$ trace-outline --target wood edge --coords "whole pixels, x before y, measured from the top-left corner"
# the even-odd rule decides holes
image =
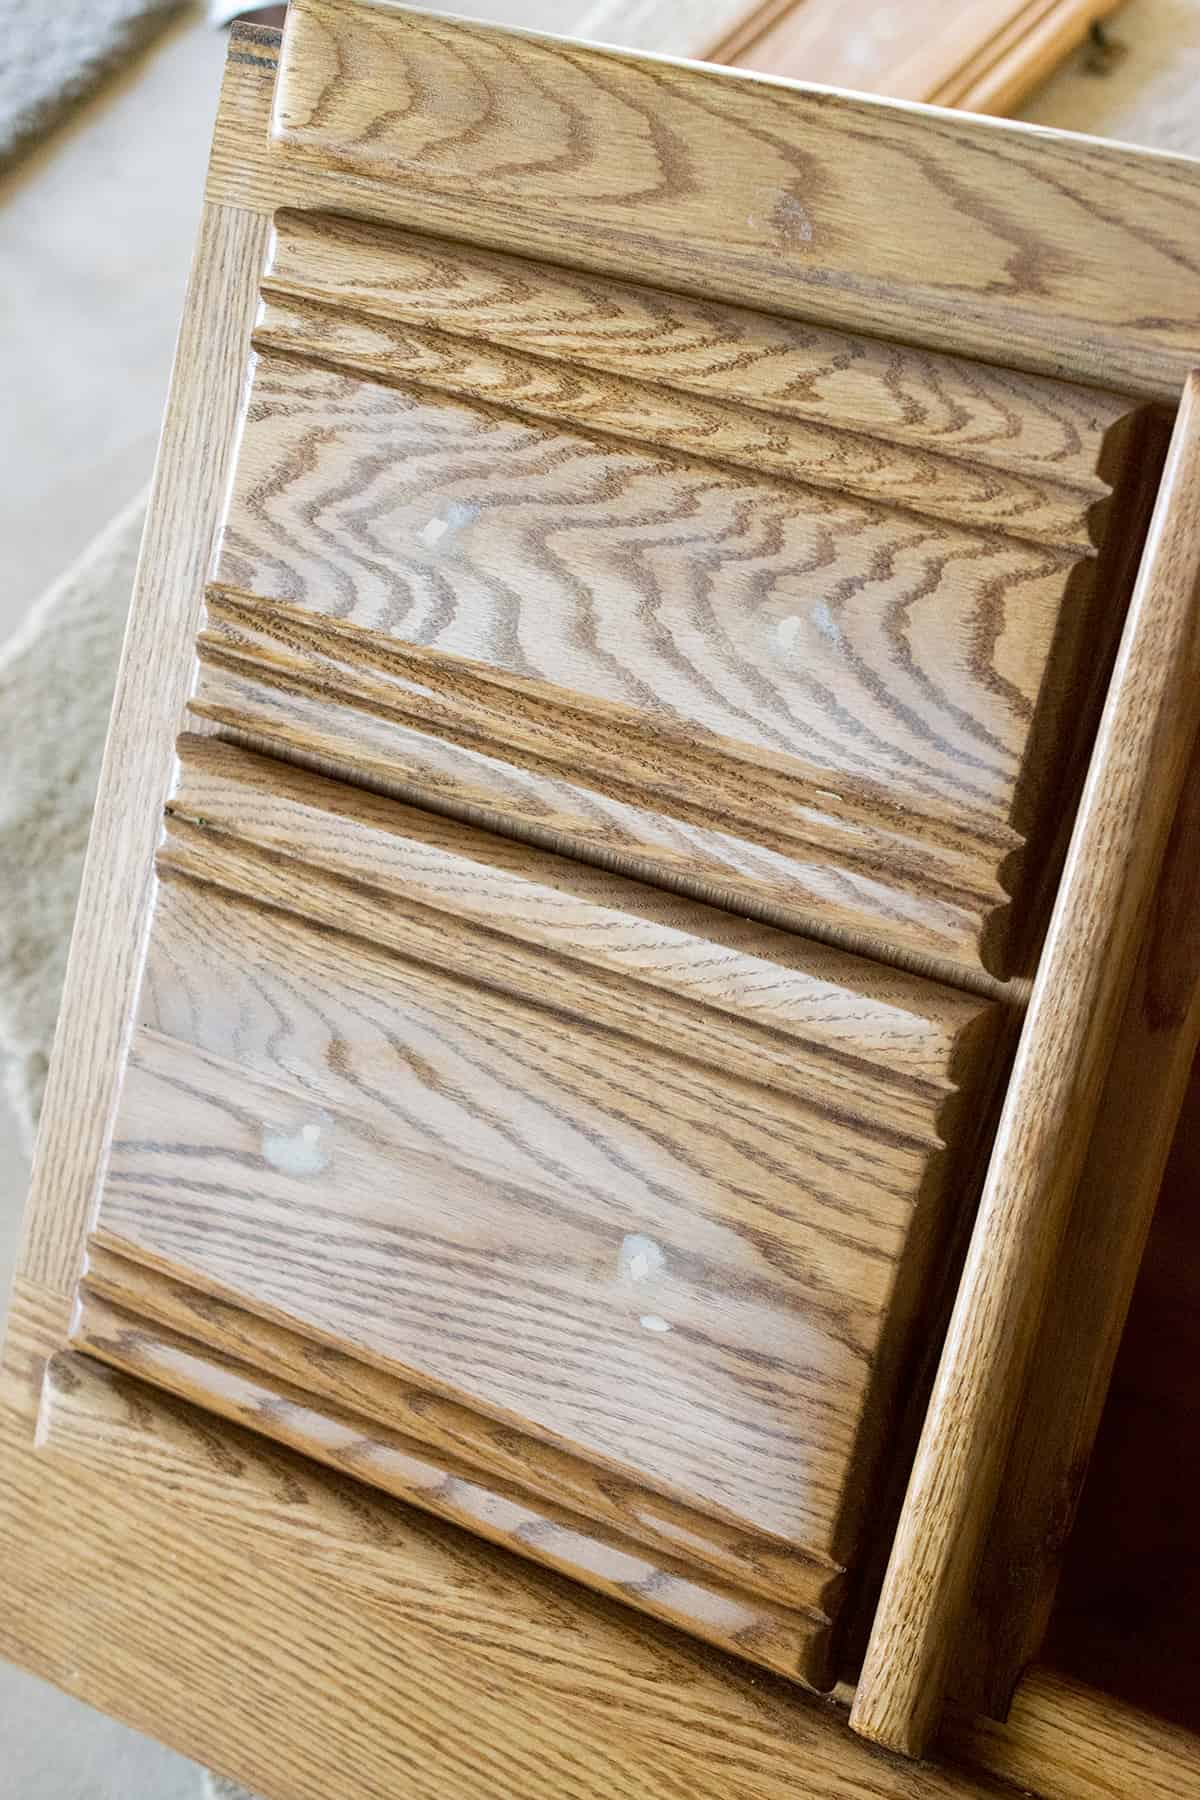
[[[743,1528],[729,1525],[580,1458],[483,1415],[416,1381],[406,1382],[329,1345],[308,1340],[275,1321],[251,1313],[243,1306],[187,1284],[105,1242],[91,1241],[82,1294],[118,1310],[144,1327],[226,1354],[264,1376],[310,1392],[317,1402],[351,1410],[369,1424],[421,1439],[433,1456],[443,1451],[456,1461],[476,1463],[482,1475],[492,1474],[583,1518],[579,1496],[586,1491],[590,1504],[606,1505],[607,1524],[677,1562],[684,1553],[668,1532],[629,1522],[633,1505],[678,1529],[680,1538],[697,1556],[707,1535],[710,1553],[701,1559],[713,1575],[728,1585],[827,1619],[835,1608],[844,1571],[774,1540],[755,1540]],[[515,1471],[534,1462],[545,1480],[540,1490]],[[789,1579],[772,1572],[772,1557],[782,1557]],[[76,1334],[88,1331],[84,1316]]]
[[[975,1566],[991,1516],[1031,1355],[1132,974],[1135,948],[1152,896],[1200,713],[1200,385],[1194,375],[1188,382],[997,1136],[981,1205],[875,1620],[850,1722],[861,1735],[903,1754],[922,1755],[935,1729]]]
[[[268,221],[246,210],[208,205],[204,211],[182,321],[88,844],[17,1266],[25,1277],[64,1296],[73,1293],[97,1196],[123,1053],[148,939],[153,899],[153,858],[165,798],[173,778],[175,733],[195,664],[190,648],[201,616],[203,581],[232,454],[233,426],[243,387],[244,347],[268,236]],[[220,356],[200,358],[212,308],[224,312]]]
[[[1007,1723],[953,1714],[948,1717],[941,1742],[946,1755],[1043,1800],[1112,1800],[1116,1795],[1138,1800],[1177,1800],[1200,1791],[1200,1738],[1041,1664],[1028,1668],[1017,1689]]]
[[[974,1588],[970,1630],[964,1635],[952,1690],[956,1703],[1003,1718],[1021,1670],[1038,1654],[1048,1622],[1065,1553],[1200,1036],[1200,734],[1188,769],[1089,1150],[1068,1226],[1064,1274],[1045,1311],[1028,1389],[1003,1478],[1004,1506],[996,1508]],[[1096,1340],[1097,1352],[1092,1365],[1080,1368],[1071,1353],[1079,1338]]]
[[[263,64],[263,76],[256,85],[227,80],[207,189],[208,199],[267,214],[282,206],[304,206],[462,238],[482,247],[536,254],[525,243],[464,228],[461,221],[446,231],[437,222],[442,208],[435,189],[430,189],[431,216],[419,220],[386,182],[346,171],[337,202],[322,185],[319,161],[297,156],[292,171],[287,148],[271,136],[274,78],[283,44],[260,42],[257,55],[241,60]],[[928,329],[928,305],[914,305],[901,323],[890,322],[886,336],[917,347],[1095,387],[1115,386],[1135,399],[1177,402],[1191,353],[1156,344],[1121,350],[1119,370],[1113,374],[1117,342],[1109,328],[1080,338],[1082,354],[1073,364],[1064,361],[1061,343],[1052,357],[1039,348],[1035,331],[1028,347],[1015,351],[999,325],[946,331]],[[609,47],[458,18],[448,22],[473,32],[505,36],[696,77],[718,77],[792,91],[824,104],[830,98],[900,116],[928,110],[923,104],[838,89],[685,59]],[[877,315],[863,293],[850,310],[818,303],[807,292],[802,304],[780,308],[777,297],[749,299],[726,281],[684,276],[672,267],[650,278],[658,285],[697,297],[782,310],[790,318],[853,332],[877,330]],[[1077,149],[1158,161],[1167,153],[1139,152],[1098,139],[981,116],[958,115],[982,129],[1007,130],[1061,143],[1063,155],[1073,159]],[[559,257],[567,267],[608,274],[615,273],[604,261],[575,248]],[[1075,319],[1076,334],[1088,321]],[[1184,165],[1193,159],[1166,157]]]
[[[568,1511],[327,1400],[322,1400],[222,1351],[145,1320],[94,1294],[85,1283],[72,1331],[72,1349],[277,1442],[328,1467],[591,1586],[617,1600],[693,1632],[713,1644],[818,1691],[831,1684],[830,1618],[815,1609],[791,1607],[730,1585],[677,1557],[653,1552],[609,1526]]]

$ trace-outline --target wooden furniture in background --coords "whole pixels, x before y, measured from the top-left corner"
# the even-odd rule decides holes
[[[1192,962],[1144,935],[1152,906],[1188,905],[1200,820],[1178,798],[1194,735],[1196,474],[1185,372],[1199,360],[1196,165],[336,0],[295,0],[286,35],[234,33],[201,235],[72,958],[6,1358],[0,1522],[15,1590],[0,1642],[25,1661],[275,1796],[659,1793],[979,1797],[1030,1772],[1046,1800],[1084,1797],[1101,1707],[1089,1691],[1035,1667],[1006,1727],[954,1715],[942,1762],[917,1769],[880,1756],[805,1689],[855,1679],[968,1234],[972,1242],[854,1713],[870,1735],[921,1751],[953,1686],[1002,1708],[1048,1611],[1062,1520],[991,1658],[969,1657],[969,1605],[995,1608],[998,1507],[1025,1401],[1043,1421],[1021,1529],[1087,1452],[1199,1021]],[[1061,1418],[1036,1399],[1092,1220],[1106,1231],[1103,1294],[1080,1319]],[[1129,1714],[1130,1748],[1165,1796],[1195,1773],[1194,1742]],[[1142,1093],[1147,1138],[1110,1155],[1092,1120]],[[978,1218],[973,1209],[1017,1032],[1023,1033]],[[1193,985],[1165,1014],[1153,1002],[1161,978]]]
[[[1118,10],[1121,0],[969,0],[953,9],[931,0],[884,6],[876,0],[762,0],[698,53],[715,63],[978,113],[1002,114],[1011,111],[1086,39],[1091,30]]]

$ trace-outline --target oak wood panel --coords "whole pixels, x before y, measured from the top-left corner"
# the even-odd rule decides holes
[[[660,1048],[934,1149],[951,1140],[963,1098],[978,1110],[998,1024],[996,1010],[966,995],[479,830],[210,740],[184,736],[159,867],[265,902],[484,984],[605,1025]]]
[[[267,210],[293,203],[367,217],[598,271],[1055,374],[1174,399],[1198,350],[1200,164],[970,117],[936,118],[857,98],[527,36],[518,37],[398,10],[305,0],[289,8],[270,144],[259,139],[271,92],[270,54],[256,55],[219,126],[210,195]]]
[[[1033,925],[1018,849],[1058,814],[1056,776],[1089,715],[1081,652],[1104,638],[1096,581],[1049,550],[705,464],[413,390],[385,387],[320,368],[267,358],[256,365],[216,570],[218,605],[265,601],[300,651],[306,616],[329,621],[350,662],[368,666],[362,696],[442,735],[480,737],[514,762],[564,767],[592,789],[661,793],[667,806],[711,804],[719,780],[737,818],[773,805],[762,826],[821,856],[792,905],[792,923],[832,925],[1010,975],[1008,892],[1015,891],[1017,957]],[[227,632],[205,637],[206,652],[250,659],[254,645]],[[925,908],[925,894],[958,910],[958,929]],[[942,888],[924,840],[938,851],[950,838]],[[492,811],[504,816],[504,787],[491,794]]]
[[[1200,1793],[1200,1738],[1048,1667],[1035,1665],[1021,1678],[1006,1724],[952,1717],[946,1734],[948,1754],[1044,1800],[1156,1800],[1179,1800]]]
[[[1019,1673],[1042,1645],[1062,1563],[1069,1550],[1081,1490],[1156,1208],[1177,1122],[1181,1135],[1196,1132],[1197,1105],[1181,1112],[1200,1035],[1200,738],[1193,748],[1073,1209],[1002,1483],[1003,1503],[995,1511],[955,1667],[956,1700],[1003,1715]],[[1139,1613],[1150,1605],[1150,1586],[1118,1545],[1110,1510],[1101,1531],[1105,1562],[1125,1568],[1117,1588],[1140,1593]],[[1161,1569],[1168,1588],[1182,1581],[1186,1558],[1152,1549],[1153,1532],[1124,1527],[1121,1542],[1145,1541],[1147,1564]],[[1136,1491],[1146,1486],[1146,1457],[1130,1457]],[[1194,1258],[1183,1246],[1167,1265],[1185,1269]],[[1147,1416],[1161,1417],[1164,1403],[1145,1394]],[[1165,1691],[1161,1671],[1141,1699]]]
[[[594,1800],[677,1800],[681,1790],[710,1800],[794,1800],[797,1768],[815,1800],[994,1800],[1008,1790],[960,1770],[899,1764],[848,1734],[835,1708],[644,1618],[436,1520],[79,1356],[57,1359],[46,1398],[42,1450],[35,1454],[3,1414],[1,1536],[7,1604],[0,1612],[0,1650],[124,1721],[155,1733],[273,1800],[393,1799],[398,1787],[415,1800]]]
[[[171,883],[160,900],[148,1016],[173,1037],[142,1031],[133,1048],[99,1230],[342,1346],[409,1371],[517,1423],[840,1561],[866,1494],[845,1492],[858,1459],[861,1416],[875,1385],[890,1385],[936,1230],[945,1159],[901,1140],[877,1138],[787,1099],[538,1012],[300,925]],[[206,1172],[223,1183],[206,1202]]]
[[[963,891],[963,871],[984,862],[979,835],[951,819],[922,818],[923,838],[864,791],[810,787],[800,837],[781,781],[759,767],[749,794],[751,763],[731,768],[695,745],[676,744],[669,772],[609,717],[606,730],[542,696],[534,721],[524,721],[502,689],[476,683],[477,670],[424,658],[418,665],[393,641],[222,591],[210,591],[191,717],[218,724],[235,740],[352,782],[751,916],[868,956],[881,954],[880,917],[888,922],[887,960],[933,978],[994,996],[1006,991],[987,971],[908,944],[978,943],[978,907],[989,905],[992,929],[1004,938],[1003,889],[984,873]],[[1003,832],[986,848],[992,862],[1018,846]],[[581,746],[600,764],[579,780]],[[437,730],[423,723],[432,709]]]
[[[947,1675],[1023,1392],[1025,1379],[1132,978],[1139,936],[1145,925],[1200,719],[1200,379],[1188,383],[1053,917],[1000,1122],[972,1241],[852,1714],[857,1730],[890,1746],[920,1753],[937,1721]]]
[[[225,1354],[109,1305],[85,1286],[71,1338],[77,1347],[130,1374],[139,1376],[224,1418],[248,1426],[308,1456],[503,1545],[753,1661],[818,1689],[832,1686],[829,1617],[819,1610],[791,1608],[720,1584],[677,1557],[649,1554],[640,1544],[599,1522],[547,1504],[543,1499],[388,1428],[270,1376]]]
[[[161,1270],[116,1254],[94,1240],[89,1246],[84,1290],[138,1321],[145,1332],[165,1331],[219,1352],[277,1382],[362,1416],[365,1458],[370,1423],[419,1441],[426,1451],[501,1477],[506,1484],[545,1498],[579,1518],[602,1523],[660,1557],[687,1562],[719,1578],[723,1585],[826,1616],[837,1606],[844,1584],[842,1571],[775,1539],[747,1532],[571,1454],[426,1387],[422,1387],[219,1297],[166,1276]],[[53,1343],[57,1350],[67,1334],[64,1324]],[[358,1477],[370,1481],[369,1467]]]
[[[202,588],[232,459],[237,418],[243,401],[244,350],[267,239],[267,223],[254,214],[211,208],[204,215],[183,318],[82,883],[27,1210],[21,1269],[30,1280],[70,1295],[81,1264],[85,1226],[94,1208],[150,916],[153,855],[174,763],[174,740],[193,669],[191,646],[201,611]]]
[[[922,352],[757,313],[345,219],[287,211],[276,215],[255,343],[388,379],[492,401],[523,413],[554,418],[965,522],[1078,549],[1097,542],[1116,457],[1108,438],[1131,407],[1127,397]]]

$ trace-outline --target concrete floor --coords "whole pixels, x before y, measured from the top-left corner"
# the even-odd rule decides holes
[[[0,541],[5,555],[0,591],[0,642],[13,630],[35,598],[145,482],[151,466],[195,228],[224,44],[196,12],[0,180],[0,386],[6,430],[0,438]],[[0,1665],[0,1800],[201,1800],[205,1782],[198,1768],[14,1669]],[[1200,91],[1200,0],[1130,0],[1115,28],[1131,49],[1106,81],[1081,73],[1077,61],[1034,97],[1026,116],[1038,121],[1196,152],[1197,109],[1189,99]],[[7,1293],[28,1171],[10,1120],[0,1110],[0,1315]],[[542,0],[461,0],[460,10],[523,23],[564,25],[559,4]],[[626,34],[641,41],[672,6],[676,19],[709,0],[650,0],[630,12],[646,25]],[[580,7],[601,39],[616,0]],[[711,0],[708,11],[732,10],[733,0]],[[1165,104],[1146,113],[1147,88]]]

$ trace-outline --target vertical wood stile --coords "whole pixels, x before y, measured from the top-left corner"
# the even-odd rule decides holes
[[[1200,715],[1200,377],[1186,385],[1159,496],[991,1159],[980,1209],[883,1588],[852,1715],[855,1730],[907,1754],[922,1755],[939,1720],[948,1667],[993,1506],[1031,1355],[1134,969],[1137,943],[1152,897]]]

